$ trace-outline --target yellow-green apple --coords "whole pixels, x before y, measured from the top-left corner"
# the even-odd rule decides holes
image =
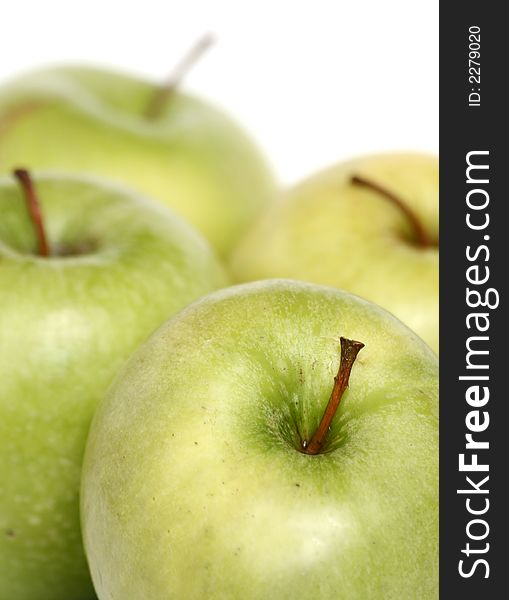
[[[11,178],[1,178],[0,183],[0,600],[91,600],[93,591],[81,542],[78,497],[83,449],[92,413],[116,372],[133,349],[161,323],[190,302],[225,283],[224,273],[206,242],[185,223],[162,206],[154,205],[130,191],[90,179],[40,174],[32,181],[25,171],[17,171],[20,185]],[[32,211],[26,212],[25,193]],[[42,206],[42,219],[36,210]]]
[[[81,504],[85,547],[100,600],[239,600],[312,598],[318,600],[437,599],[438,590],[438,438],[437,357],[416,334],[380,307],[336,289],[301,282],[273,281],[242,285],[212,294],[188,307],[157,331],[132,357],[94,416],[84,461]]]
[[[274,181],[265,161],[246,134],[230,118],[208,103],[194,97],[140,78],[103,69],[77,66],[49,68],[29,73],[4,84],[0,91],[0,172],[8,172],[20,162],[36,167],[98,174],[125,183],[163,202],[199,229],[221,255],[225,255],[260,212],[271,201],[274,191]]]
[[[438,160],[431,155],[409,154],[389,154],[359,158],[331,168],[308,179],[290,191],[281,203],[274,205],[243,239],[233,255],[231,264],[234,277],[239,282],[275,277],[288,277],[342,288],[377,303],[392,312],[420,335],[438,353]]]

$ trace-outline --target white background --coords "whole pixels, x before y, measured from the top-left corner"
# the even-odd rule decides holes
[[[118,67],[161,79],[203,32],[213,32],[218,42],[186,78],[185,88],[213,99],[240,119],[266,151],[282,181],[290,183],[326,165],[352,155],[379,150],[410,149],[438,152],[438,0],[130,0],[14,0],[2,4],[0,47],[0,80],[47,62],[88,62]]]

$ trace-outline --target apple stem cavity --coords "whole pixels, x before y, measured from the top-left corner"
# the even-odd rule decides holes
[[[427,234],[420,220],[414,211],[399,197],[394,193],[377,183],[362,176],[356,175],[351,176],[351,182],[354,184],[364,186],[380,194],[397,206],[404,214],[412,226],[417,244],[421,247],[426,248],[431,245]]]
[[[206,34],[197,41],[176,66],[168,79],[164,84],[160,86],[150,100],[145,111],[145,115],[148,119],[155,120],[160,116],[165,105],[168,100],[174,93],[179,86],[184,77],[185,77],[192,67],[211,46],[214,42],[214,37],[210,34]]]
[[[45,229],[44,222],[37,193],[30,173],[26,169],[18,168],[13,171],[13,174],[20,184],[25,195],[26,203],[31,221],[32,221],[36,235],[38,244],[38,254],[42,257],[50,257],[50,251]]]
[[[365,345],[361,342],[342,337],[340,338],[341,348],[340,363],[338,372],[334,379],[334,384],[330,398],[319,425],[315,432],[309,441],[304,440],[301,445],[301,452],[310,455],[316,455],[320,453],[333,419],[336,414],[344,393],[349,384],[350,374],[354,363],[359,352]]]

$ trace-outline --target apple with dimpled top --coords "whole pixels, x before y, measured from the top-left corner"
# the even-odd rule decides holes
[[[133,349],[164,320],[201,295],[225,285],[225,274],[206,243],[191,227],[164,208],[144,200],[136,193],[90,179],[40,174],[33,181],[26,171],[18,170],[18,185],[12,177],[0,179],[0,534],[0,600],[91,600],[93,591],[81,542],[78,497],[82,456],[89,424],[95,407],[117,370]]]
[[[214,293],[185,309],[161,328],[134,354],[94,416],[85,456],[82,485],[82,518],[85,546],[95,586],[101,600],[239,600],[312,598],[318,600],[436,600],[438,593],[438,358],[418,336],[380,307],[338,290],[304,283],[277,281],[249,284]]]

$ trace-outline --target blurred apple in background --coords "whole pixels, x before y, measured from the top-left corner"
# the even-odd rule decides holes
[[[104,69],[75,66],[50,68],[29,73],[5,84],[0,90],[0,172],[5,173],[21,163],[37,168],[52,168],[99,174],[127,184],[163,202],[185,218],[204,234],[219,254],[226,255],[242,234],[273,198],[276,185],[264,159],[248,137],[230,118],[206,102],[178,91],[179,82],[194,55],[192,51],[178,67],[173,77],[163,85]]]
[[[285,277],[329,285],[344,289],[375,302],[393,313],[421,336],[438,353],[438,268],[439,262],[438,239],[438,160],[432,156],[407,153],[363,157],[328,169],[312,177],[290,190],[283,202],[274,205],[243,239],[233,256],[231,264],[234,277],[239,282],[276,277]]]
[[[94,417],[85,455],[81,500],[84,541],[96,590],[101,600],[171,600],[278,599],[354,600],[405,599],[435,600],[438,593],[438,360],[419,337],[382,308],[336,289],[303,283],[278,281],[249,284],[214,293],[185,309],[156,332],[132,357]],[[340,383],[343,396],[316,454],[309,453],[332,389]],[[351,349],[361,347],[365,344],[356,361]]]
[[[78,496],[82,455],[90,419],[96,406],[119,367],[135,347],[163,321],[196,298],[225,284],[225,275],[205,241],[186,224],[163,207],[149,203],[135,193],[90,179],[38,174],[34,185],[25,171],[18,172],[23,188],[10,177],[0,179],[0,557],[0,600],[91,600],[93,592],[81,543]],[[38,192],[43,218],[32,212],[33,223],[26,209],[24,195],[31,201]]]

